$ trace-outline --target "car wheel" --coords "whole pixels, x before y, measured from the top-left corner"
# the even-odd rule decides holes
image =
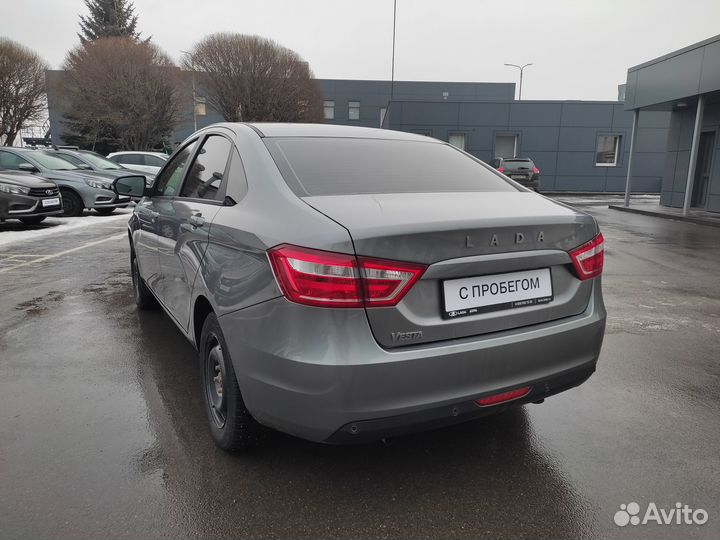
[[[256,422],[244,404],[227,346],[216,316],[212,312],[204,321],[199,347],[199,358],[203,396],[212,436],[217,446],[226,451],[240,451],[256,445],[262,440],[264,428]]]
[[[84,208],[84,205],[81,198],[75,193],[69,190],[61,190],[61,194],[63,203],[63,216],[68,217],[76,217],[81,216]]]
[[[23,224],[28,225],[35,225],[40,223],[45,220],[46,216],[35,216],[31,217],[19,218],[19,219]]]
[[[99,214],[105,216],[103,215],[108,215],[112,214],[115,210],[115,208],[95,208],[95,211]]]
[[[136,257],[133,253],[131,256],[131,272],[135,302],[138,308],[142,310],[146,310],[155,307],[156,302],[154,297],[142,279],[140,275]]]

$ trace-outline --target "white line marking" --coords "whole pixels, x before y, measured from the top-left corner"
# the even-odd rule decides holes
[[[19,268],[52,259],[77,251],[103,243],[108,241],[127,237],[126,233],[119,234],[109,237],[91,242],[57,253],[51,255],[43,256],[39,258],[9,267],[0,269],[0,273],[11,271]]]

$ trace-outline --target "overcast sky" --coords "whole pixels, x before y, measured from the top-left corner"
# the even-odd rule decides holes
[[[617,98],[617,84],[625,82],[626,68],[720,33],[720,0],[522,0],[510,1],[466,0],[397,0],[396,80],[516,82],[517,70],[502,66],[506,63],[534,63],[525,72],[523,95],[524,99],[561,99],[612,100]],[[303,55],[319,78],[390,79],[393,0],[134,0],[140,30],[174,58],[206,34],[222,30],[261,35],[273,39]],[[87,11],[82,0],[0,0],[0,33],[35,50],[55,68],[60,68],[66,51],[78,43],[78,15]]]

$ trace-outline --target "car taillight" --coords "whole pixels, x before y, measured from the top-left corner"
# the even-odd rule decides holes
[[[540,172],[540,171],[537,167],[533,167],[532,170],[533,173],[535,174],[539,174]]]
[[[325,251],[284,244],[273,248],[267,252],[277,281],[283,293],[288,300],[305,305],[342,308],[394,306],[400,301],[425,270],[426,266],[416,264],[383,260]]]
[[[506,172],[505,171],[505,168],[502,166],[500,166],[497,170],[502,173]]]
[[[584,280],[597,277],[602,273],[604,262],[604,239],[601,232],[597,236],[588,242],[570,251],[569,253],[579,279]]]

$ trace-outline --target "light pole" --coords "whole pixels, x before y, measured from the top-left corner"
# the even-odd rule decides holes
[[[395,62],[395,52],[396,30],[396,20],[397,4],[397,0],[393,0],[393,23],[392,46],[392,54],[391,77],[391,84],[390,101],[392,101],[394,92],[394,84]]]
[[[181,50],[180,52],[185,55],[187,55],[190,59],[192,90],[193,116],[193,123],[194,127],[193,132],[197,132],[197,101],[195,81],[194,57],[191,52]]]
[[[529,66],[533,65],[532,63],[528,63],[522,66],[514,64],[509,63],[505,63],[504,65],[510,67],[514,67],[520,70],[519,90],[518,99],[519,100],[523,99],[522,98],[522,93],[523,73],[524,69]]]

